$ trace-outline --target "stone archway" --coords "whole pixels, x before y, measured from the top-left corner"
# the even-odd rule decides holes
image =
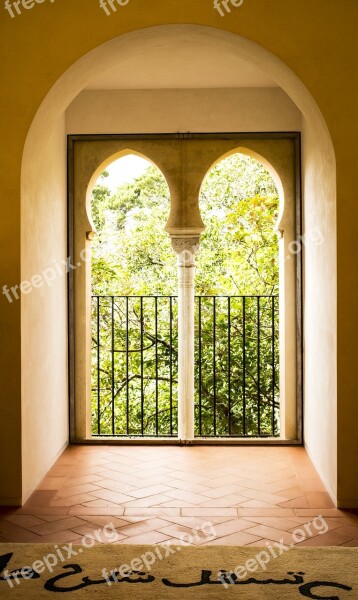
[[[48,245],[53,237],[59,234],[54,223],[49,229],[47,219],[44,215],[48,202],[44,189],[49,187],[44,180],[45,148],[62,147],[63,153],[53,150],[53,168],[51,176],[62,184],[65,179],[65,159],[62,123],[65,109],[90,79],[104,69],[140,51],[145,52],[152,47],[167,48],[174,43],[185,44],[190,37],[197,45],[213,44],[222,46],[229,54],[236,53],[269,72],[274,80],[291,98],[303,114],[303,180],[304,186],[305,228],[309,229],[319,224],[325,240],[324,248],[307,248],[305,252],[305,303],[306,325],[305,329],[306,365],[305,387],[306,403],[306,442],[316,466],[334,497],[337,490],[337,428],[331,425],[336,422],[337,381],[336,376],[336,236],[335,220],[336,210],[335,161],[333,146],[326,124],[315,101],[299,78],[279,59],[249,40],[221,30],[194,25],[170,25],[145,29],[121,36],[104,44],[83,57],[67,70],[50,91],[39,108],[28,134],[24,150],[22,169],[22,277],[26,279],[41,268],[38,246]],[[29,465],[37,460],[32,447],[33,437],[43,437],[45,444],[51,445],[51,429],[38,418],[55,383],[50,370],[44,374],[42,367],[50,353],[56,365],[55,349],[59,348],[58,340],[59,332],[53,330],[50,336],[43,330],[37,344],[38,352],[33,352],[32,325],[39,317],[56,320],[61,302],[61,313],[65,319],[66,302],[64,294],[48,302],[49,290],[38,303],[26,299],[22,304],[22,343],[23,369],[22,392],[22,419],[30,425],[23,432],[22,448],[25,496],[49,465],[58,448],[53,448],[46,463],[34,475]],[[37,218],[39,235],[34,240],[32,223]],[[61,332],[61,349],[65,350],[65,333]],[[36,410],[33,410],[33,398],[36,398]]]

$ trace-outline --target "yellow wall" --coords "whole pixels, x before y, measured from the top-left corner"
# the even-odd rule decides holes
[[[35,273],[42,277],[43,285],[22,297],[22,470],[23,476],[22,497],[27,498],[52,465],[59,452],[68,444],[68,431],[67,296],[67,283],[66,266],[61,262],[67,257],[67,231],[66,148],[65,125],[63,117],[58,122],[47,142],[40,150],[34,148],[37,158],[23,175],[27,201],[22,206],[22,220],[27,225],[22,227],[22,281],[30,281]]]
[[[320,422],[320,414],[312,410],[309,448],[316,465],[341,503],[351,504],[358,503],[358,481],[356,459],[358,454],[356,380],[358,321],[355,317],[356,295],[358,288],[358,270],[356,266],[358,206],[354,195],[358,154],[356,109],[358,81],[354,74],[354,63],[358,54],[355,29],[358,13],[356,0],[255,0],[245,0],[242,7],[233,9],[224,19],[213,8],[211,0],[130,0],[129,4],[110,17],[100,10],[96,0],[46,0],[13,19],[2,9],[0,24],[2,87],[0,99],[1,145],[1,177],[0,262],[1,284],[16,285],[23,277],[20,272],[20,179],[21,159],[27,133],[38,108],[53,84],[75,61],[97,46],[126,32],[167,23],[189,23],[205,25],[237,33],[261,45],[288,65],[307,87],[316,101],[327,123],[333,142],[337,160],[338,306],[338,432],[337,450],[327,437],[332,430],[334,437],[335,381],[329,361],[335,362],[336,333],[334,319],[321,327],[330,348],[326,366],[321,354],[318,358],[322,386],[309,389],[309,406],[313,408],[315,400],[326,413]],[[60,450],[66,438],[63,430],[46,451],[50,433],[39,443],[38,436],[44,433],[43,418],[48,410],[50,414],[48,423],[53,424],[58,416],[62,424],[66,414],[66,401],[59,410],[56,399],[65,392],[55,386],[64,372],[64,364],[56,364],[56,353],[52,355],[53,381],[48,365],[44,366],[44,355],[34,358],[26,337],[26,321],[21,332],[20,302],[10,303],[1,295],[0,304],[0,362],[2,373],[0,437],[0,453],[4,459],[0,468],[0,497],[3,503],[25,497]],[[63,236],[62,220],[52,230],[50,210],[41,220],[33,219],[33,231],[22,231],[23,254],[31,255],[37,245],[47,245],[52,235]],[[42,304],[46,307],[49,342],[47,351],[52,348],[60,332],[51,326],[50,312],[55,319],[57,303],[49,304],[47,297]],[[321,209],[315,211],[318,218],[324,215],[324,196],[317,186],[317,180],[305,189],[314,204],[316,192],[321,194]],[[319,303],[324,307],[326,301],[332,313],[336,310],[332,290],[327,283],[328,297],[320,285]],[[56,189],[63,203],[63,181],[56,187],[44,185],[39,205]],[[330,277],[329,263],[335,269],[334,246],[321,274],[322,280]],[[40,385],[30,389],[25,384],[31,380],[31,375],[47,382],[39,398]],[[23,370],[26,374],[21,401],[21,341],[28,354],[23,356]],[[327,376],[333,378],[332,385],[323,386],[325,367]],[[32,456],[26,453],[36,439],[38,444]],[[36,325],[34,336],[43,334],[40,320]],[[22,449],[20,444],[21,430],[27,439]],[[323,173],[326,165],[319,161],[316,168]],[[58,305],[63,320],[63,303],[59,298]],[[21,479],[22,467],[27,475],[23,486]],[[58,342],[63,346],[66,338],[63,332]],[[59,163],[63,167],[63,156],[59,148]],[[326,448],[332,448],[332,456],[327,458]],[[37,395],[31,409],[31,394]],[[335,470],[335,459],[338,463],[338,479]],[[315,442],[316,433],[323,444]],[[45,152],[41,146],[33,152]],[[25,321],[31,313],[23,313]],[[39,466],[32,465],[38,459]]]

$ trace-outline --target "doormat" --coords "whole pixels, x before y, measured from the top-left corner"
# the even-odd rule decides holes
[[[335,600],[358,600],[358,548],[304,548],[272,553],[269,548],[212,546],[208,547],[184,547],[162,543],[155,546],[109,545],[97,545],[90,548],[68,544],[0,544],[0,599],[31,600],[56,598],[91,599],[106,600],[122,598],[127,600],[218,599],[224,598],[246,600],[269,600],[286,599],[291,600],[303,598]]]

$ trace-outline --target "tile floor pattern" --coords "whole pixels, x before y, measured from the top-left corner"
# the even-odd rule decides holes
[[[81,543],[84,535],[91,535],[106,544],[114,539],[105,535],[102,528],[112,522],[118,533],[116,544],[178,544],[179,540],[198,545],[210,544],[260,546],[283,539],[285,544],[293,543],[292,533],[319,515],[325,517],[329,530],[320,536],[317,528],[311,526],[311,533],[297,545],[314,546],[334,545],[343,546],[358,546],[358,511],[337,510],[317,475],[304,449],[295,447],[131,446],[69,446],[25,505],[18,509],[0,508],[0,542],[20,542]],[[203,523],[211,522],[215,530],[215,539],[209,538],[204,532]],[[95,530],[103,531],[97,537]],[[207,525],[205,531],[213,531]]]

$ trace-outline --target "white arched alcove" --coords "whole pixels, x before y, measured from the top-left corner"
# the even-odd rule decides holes
[[[329,132],[319,108],[304,84],[283,62],[260,46],[242,37],[217,29],[196,25],[167,25],[135,31],[109,41],[82,57],[67,70],[51,89],[39,108],[28,134],[23,155],[21,213],[22,280],[30,280],[34,274],[42,272],[53,261],[64,261],[67,254],[66,231],[66,175],[65,112],[68,106],[91,81],[102,73],[136,57],[146,56],[152,52],[171,55],[188,44],[203,55],[208,48],[220,49],[231,67],[233,57],[237,57],[256,68],[263,70],[283,90],[302,113],[303,165],[303,200],[304,232],[308,241],[311,231],[319,230],[323,243],[304,243],[305,380],[305,442],[316,467],[334,498],[337,490],[337,443],[336,410],[337,394],[336,365],[336,218],[335,156]],[[46,285],[23,299],[21,308],[22,314],[22,420],[25,425],[22,436],[23,470],[23,495],[25,499],[48,469],[67,441],[67,299],[65,277],[59,277],[50,285]],[[209,68],[203,59],[202,72]]]

